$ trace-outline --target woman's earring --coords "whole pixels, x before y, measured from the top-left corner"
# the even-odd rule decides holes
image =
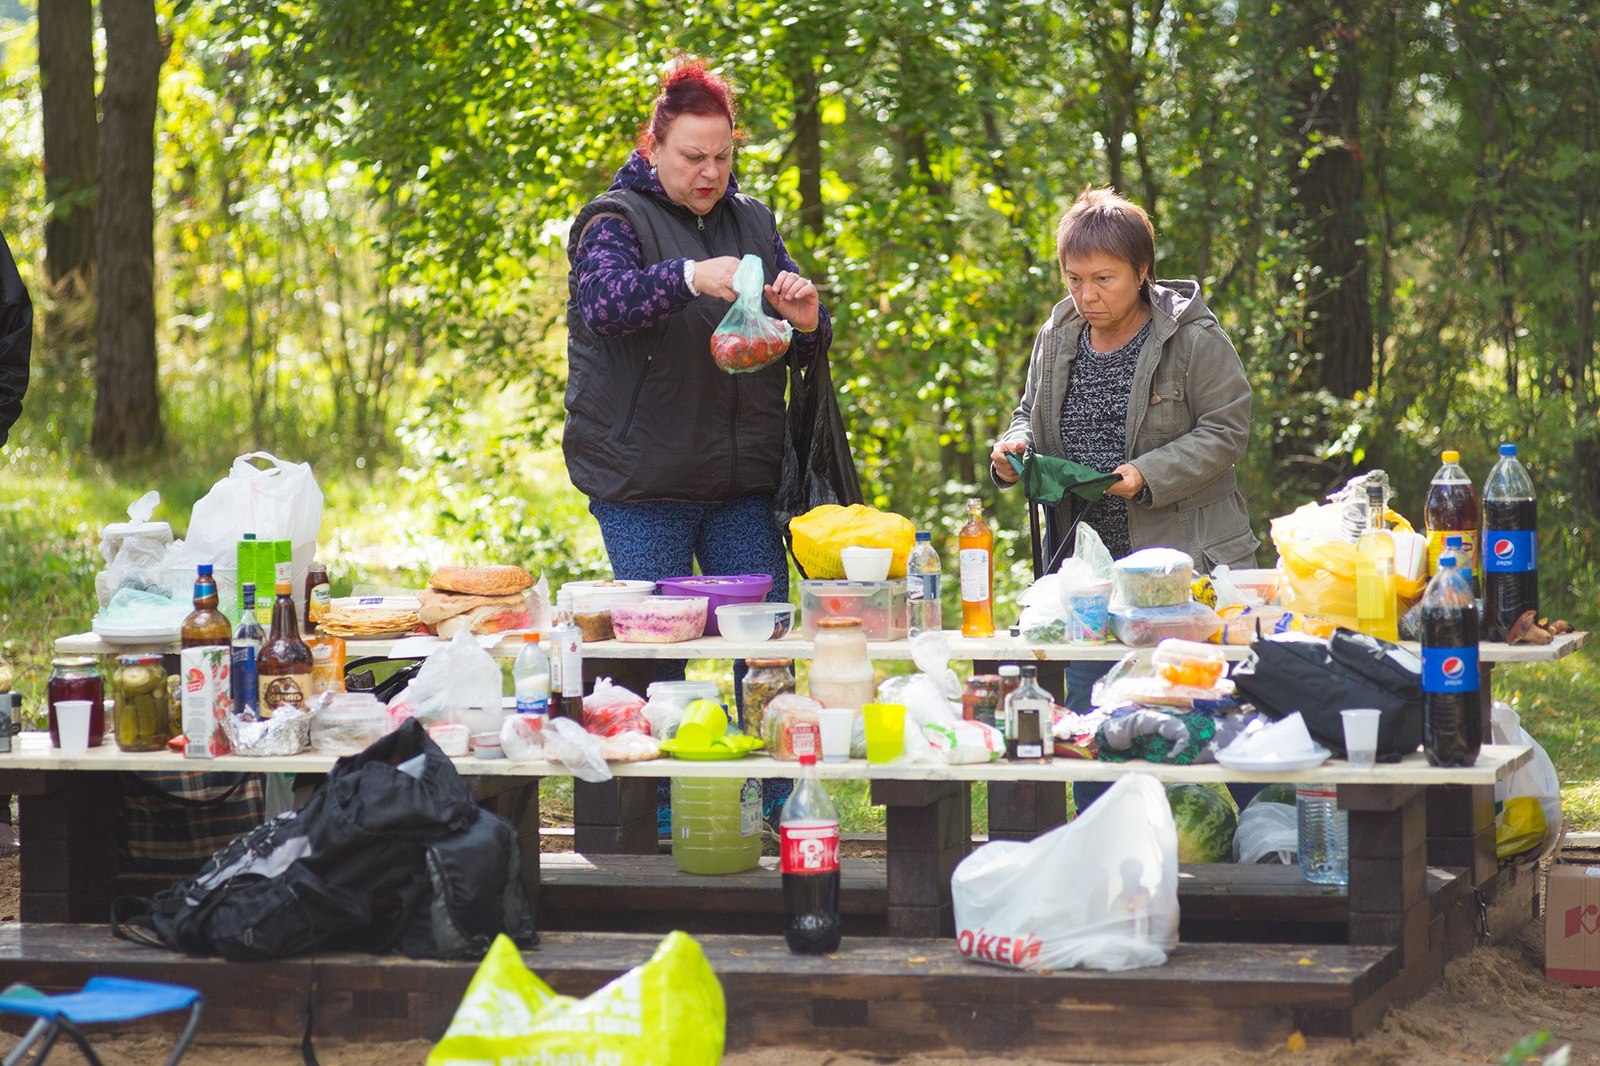
[[[653,178],[657,176],[657,166],[652,165],[650,169],[650,174]]]

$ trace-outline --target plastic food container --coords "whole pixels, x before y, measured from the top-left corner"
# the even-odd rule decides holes
[[[786,603],[755,603],[751,604],[725,604],[714,609],[721,634],[729,639],[745,641],[763,641],[773,639],[788,633],[792,625],[793,606]]]
[[[574,609],[572,613],[573,622],[579,628],[582,639],[586,644],[610,640],[614,637],[610,609],[589,609]]]
[[[611,613],[612,625],[618,641],[636,643],[672,643],[695,639],[703,635],[706,628],[708,599],[704,596],[654,596],[636,603],[614,606]]]
[[[745,574],[743,575],[719,576],[712,575],[666,578],[657,582],[658,591],[665,596],[704,597],[708,600],[708,615],[704,631],[705,635],[714,636],[720,633],[715,611],[718,607],[730,604],[760,603],[772,588],[773,578],[766,574]]]
[[[617,604],[637,602],[654,594],[656,584],[646,581],[583,580],[565,582],[557,592],[556,607],[575,611],[596,612],[608,610]]]
[[[1228,574],[1229,579],[1242,591],[1260,596],[1264,605],[1277,605],[1283,573],[1276,569],[1231,569]]]
[[[1162,678],[1174,685],[1201,688],[1212,688],[1226,670],[1226,659],[1220,646],[1181,639],[1169,639],[1161,640],[1152,654],[1152,664]]]
[[[358,753],[390,731],[391,721],[384,704],[369,692],[332,693],[312,718],[310,736],[312,750],[319,753],[342,755]]]
[[[1191,599],[1191,584],[1193,577],[1193,559],[1185,553],[1171,548],[1147,548],[1133,553],[1113,563],[1111,607],[1156,607],[1182,605]]]
[[[1168,637],[1191,641],[1206,641],[1221,628],[1222,622],[1217,613],[1205,605],[1192,601],[1185,604],[1155,607],[1112,606],[1109,611],[1112,629],[1117,639],[1124,644],[1135,647],[1152,647]]]
[[[808,638],[815,637],[820,619],[834,617],[854,617],[861,621],[863,631],[869,640],[893,640],[905,638],[909,629],[905,582],[901,580],[864,582],[817,580],[805,580],[800,583],[802,634]]]

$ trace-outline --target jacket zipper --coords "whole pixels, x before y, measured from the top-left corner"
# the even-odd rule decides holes
[[[620,435],[621,440],[626,441],[634,423],[644,383],[653,362],[653,353],[647,354],[645,367],[637,379],[632,395],[627,417]]]

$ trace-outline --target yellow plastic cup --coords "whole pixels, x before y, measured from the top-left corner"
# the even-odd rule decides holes
[[[906,707],[900,704],[878,703],[868,703],[862,706],[868,762],[874,764],[888,763],[903,754]]]

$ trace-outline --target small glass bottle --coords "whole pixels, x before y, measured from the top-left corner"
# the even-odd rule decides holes
[[[240,621],[233,634],[231,645],[233,712],[236,716],[253,720],[258,717],[259,687],[257,664],[261,648],[267,637],[257,617],[255,585],[253,581],[242,582]]]
[[[1048,762],[1053,760],[1052,714],[1050,695],[1037,683],[1037,667],[1030,665],[1021,667],[1021,683],[1007,698],[1005,714],[1012,727],[1007,734],[1007,756],[1014,761],[1035,762]]]
[[[994,635],[993,610],[993,532],[984,520],[981,498],[968,499],[968,520],[958,534],[959,566],[962,606],[962,635],[968,637],[990,637]]]
[[[997,712],[996,721],[990,723],[1000,729],[1003,737],[1010,737],[1009,728],[1004,709],[1010,696],[1021,684],[1021,668],[1015,664],[1005,664],[999,667],[998,675],[999,679],[996,701]]]
[[[319,626],[325,619],[331,604],[331,584],[326,566],[321,561],[312,561],[307,570],[304,583],[305,617],[304,633],[308,636],[314,634]]]
[[[847,707],[859,712],[864,704],[872,701],[876,695],[875,672],[868,654],[866,637],[859,619],[852,617],[832,617],[819,620],[808,684],[809,694],[825,707]]]
[[[583,717],[583,644],[581,631],[573,619],[571,611],[560,611],[551,634],[555,652],[552,658],[553,664],[559,663],[559,699],[553,694],[550,707],[550,716],[568,718],[581,724]]]
[[[963,719],[980,722],[995,727],[1000,701],[1000,689],[1001,679],[996,675],[976,675],[968,678],[962,698]]]

